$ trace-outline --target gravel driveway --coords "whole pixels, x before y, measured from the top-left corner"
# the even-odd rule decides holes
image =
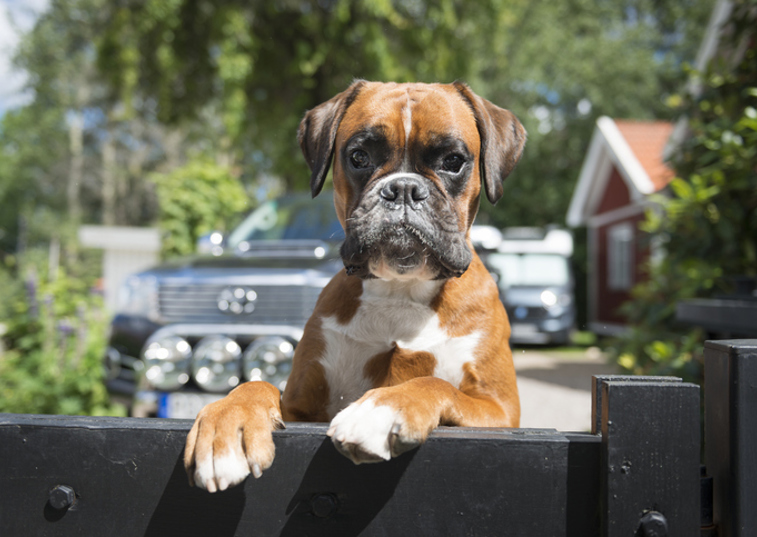
[[[607,364],[606,359],[595,347],[585,351],[562,351],[554,349],[540,349],[531,347],[527,349],[513,348],[513,355],[518,377],[518,384],[521,401],[521,428],[545,428],[566,431],[589,431],[591,427],[591,375],[617,374],[616,368]]]

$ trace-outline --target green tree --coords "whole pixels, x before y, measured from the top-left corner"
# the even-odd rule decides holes
[[[704,335],[701,330],[685,327],[675,322],[675,307],[679,300],[733,291],[733,278],[739,276],[757,277],[757,47],[755,39],[757,16],[748,3],[737,4],[726,28],[722,53],[712,61],[707,72],[695,75],[701,79],[701,93],[684,97],[681,111],[688,119],[689,134],[673,163],[677,174],[670,186],[669,197],[658,197],[660,210],[648,212],[643,228],[665,250],[662,259],[649,265],[649,280],[637,286],[625,309],[634,330],[618,342],[616,351],[620,365],[633,373],[676,374],[701,382],[702,369],[701,352]]]
[[[0,121],[0,208],[0,258],[32,245],[44,234],[44,240],[49,241],[49,229],[46,233],[40,224],[56,222],[51,229],[60,229],[61,219],[55,216],[66,212],[65,195],[48,180],[49,175],[60,168],[60,163],[65,161],[67,153],[63,112],[59,109],[45,109],[26,107],[7,112]]]
[[[490,221],[498,225],[538,225],[562,220],[597,115],[642,118],[668,116],[663,101],[681,79],[679,61],[693,57],[712,5],[712,0],[662,1],[638,0],[546,2],[518,0],[441,0],[414,2],[384,0],[280,1],[262,0],[217,4],[186,1],[133,1],[106,6],[98,47],[100,67],[113,88],[113,97],[128,103],[143,95],[155,99],[159,118],[169,123],[197,116],[210,101],[223,120],[225,145],[238,164],[252,164],[283,179],[289,188],[305,188],[308,176],[296,142],[296,127],[305,110],[325,101],[357,78],[405,81],[439,81],[466,80],[481,94],[516,112],[532,134],[518,171],[506,185],[506,197],[495,210],[483,205]]]
[[[507,43],[491,55],[492,62],[482,79],[485,94],[495,102],[515,110],[530,133],[526,149],[514,175],[506,181],[504,198],[495,209],[482,203],[482,209],[496,225],[544,225],[563,221],[597,118],[602,115],[619,118],[648,119],[670,119],[673,113],[665,104],[667,97],[678,90],[684,79],[680,66],[684,60],[693,60],[710,13],[712,1],[667,2],[597,2],[590,0],[575,0],[566,2],[532,2],[508,32]]]
[[[99,35],[105,3],[101,0],[55,0],[39,18],[33,29],[23,37],[15,58],[15,64],[29,74],[28,91],[34,95],[32,102],[22,108],[8,112],[0,121],[0,205],[0,251],[9,254],[55,240],[62,240],[65,258],[76,259],[77,249],[74,238],[79,223],[100,223],[108,225],[146,225],[157,218],[157,200],[152,183],[145,178],[154,171],[165,173],[186,163],[189,152],[214,154],[219,165],[229,165],[230,160],[217,139],[223,138],[223,127],[215,116],[216,102],[204,103],[201,113],[192,121],[177,122],[169,126],[157,121],[154,100],[133,94],[128,110],[120,100],[107,99],[107,90],[96,68],[96,40]],[[247,183],[255,183],[249,172],[256,166],[245,167]]]
[[[151,180],[156,186],[160,207],[159,224],[163,232],[163,253],[167,256],[186,255],[194,252],[198,238],[214,230],[225,231],[225,223],[234,222],[241,212],[250,209],[249,199],[242,185],[229,168],[217,165],[209,159],[197,158],[189,162],[184,166],[167,173],[155,173],[151,175]]]
[[[458,2],[389,2],[382,0],[357,0],[275,2],[268,0],[227,2],[223,4],[201,3],[180,0],[171,2],[155,1],[111,4],[99,43],[100,68],[109,78],[116,98],[132,104],[135,96],[146,95],[156,99],[159,118],[168,123],[196,117],[208,103],[217,103],[215,110],[223,120],[226,146],[240,163],[259,158],[290,187],[306,185],[307,172],[296,143],[296,128],[302,113],[347,87],[353,78],[412,80],[434,80],[469,74],[470,61],[460,45],[487,33],[495,36],[500,7],[490,2],[470,3],[467,7],[470,22],[462,22]]]
[[[97,80],[92,41],[96,26],[96,16],[101,0],[70,0],[53,2],[45,13],[40,16],[34,28],[23,37],[14,59],[16,66],[28,74],[27,90],[35,96],[28,105],[5,114],[0,125],[0,202],[4,209],[0,222],[0,248],[9,253],[35,246],[36,242],[62,241],[65,257],[75,258],[75,227],[82,222],[134,224],[142,223],[151,216],[149,194],[138,190],[131,193],[127,180],[115,185],[116,174],[111,173],[117,168],[131,172],[140,154],[140,138],[129,132],[130,157],[119,162],[109,157],[116,134],[122,139],[128,137],[116,129],[110,119],[117,104],[105,109],[103,85]],[[120,194],[121,202],[117,207],[113,199]]]

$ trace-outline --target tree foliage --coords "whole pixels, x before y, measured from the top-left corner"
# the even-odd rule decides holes
[[[213,155],[218,165],[236,167],[249,192],[277,177],[289,189],[306,187],[308,174],[296,142],[296,128],[303,113],[346,87],[355,78],[407,81],[468,81],[478,93],[517,113],[531,135],[517,173],[505,184],[506,196],[495,209],[483,203],[484,218],[496,225],[541,225],[562,220],[597,115],[645,118],[669,116],[663,102],[680,80],[679,62],[694,55],[713,0],[636,0],[545,2],[518,0],[393,0],[233,0],[221,3],[189,0],[123,0],[55,0],[23,40],[15,62],[28,73],[34,100],[25,109],[6,115],[0,128],[0,203],[9,208],[0,217],[0,250],[15,251],[23,228],[36,217],[21,196],[60,219],[140,226],[156,218],[157,206],[152,183],[144,179],[152,172],[166,173],[187,163],[190,152]]]
[[[503,15],[491,1],[466,5],[470,21],[461,23],[458,2],[392,2],[384,0],[278,1],[265,0],[216,3],[178,0],[169,2],[157,1],[114,3],[98,47],[100,66],[115,91],[114,97],[128,104],[145,95],[156,100],[161,120],[172,123],[194,118],[211,102],[223,121],[226,145],[241,159],[254,155],[268,162],[271,170],[290,186],[305,186],[305,166],[296,143],[296,128],[302,113],[347,87],[354,78],[409,80],[434,80],[469,74],[470,61],[459,45],[481,38],[481,34],[496,35],[496,21]]]
[[[227,167],[220,166],[208,159],[196,158],[186,164],[167,173],[153,173],[150,178],[156,186],[160,207],[159,225],[163,233],[163,254],[168,257],[191,254],[195,251],[198,238],[212,231],[226,231],[225,226],[243,211],[250,209],[248,197],[242,185]]]
[[[171,123],[194,117],[210,102],[223,119],[226,143],[241,164],[256,162],[259,168],[283,179],[289,188],[305,188],[308,176],[296,142],[296,127],[304,112],[342,90],[355,78],[404,81],[468,81],[476,91],[518,114],[530,132],[530,140],[516,175],[506,185],[506,197],[495,210],[484,205],[490,221],[498,225],[540,225],[562,220],[597,115],[608,114],[618,117],[649,118],[670,114],[662,103],[680,80],[679,61],[693,56],[712,4],[710,0],[677,2],[572,0],[568,2],[530,2],[523,0],[427,0],[231,1],[220,4],[183,0],[142,2],[134,0],[108,5],[98,46],[99,63],[113,90],[112,98],[128,103],[147,97],[155,100],[160,119]]]
[[[681,326],[675,322],[675,306],[679,300],[733,291],[735,277],[757,277],[757,44],[756,37],[757,18],[748,5],[737,5],[725,31],[724,52],[713,61],[706,73],[692,73],[701,80],[701,93],[681,98],[681,111],[688,119],[689,134],[673,163],[677,174],[666,197],[658,197],[659,210],[650,211],[642,228],[664,249],[664,257],[649,265],[649,280],[633,289],[633,299],[625,308],[634,329],[618,343],[619,364],[634,373],[679,374],[690,379],[701,380],[701,351],[704,335],[702,331]]]
[[[36,241],[44,234],[44,241],[49,241],[51,235],[38,224],[56,222],[52,229],[59,229],[62,224],[62,216],[66,211],[64,194],[54,182],[48,181],[49,174],[60,171],[55,164],[66,160],[66,143],[62,128],[64,119],[62,110],[56,109],[43,110],[28,107],[7,112],[0,120],[0,208],[0,259],[17,251],[20,242],[22,247]]]
[[[220,124],[212,110],[213,103],[207,103],[195,120],[167,125],[158,120],[155,101],[138,97],[131,100],[128,111],[121,101],[108,98],[109,88],[97,68],[96,45],[101,36],[106,3],[102,0],[55,0],[39,18],[33,29],[23,37],[15,58],[16,65],[28,74],[27,90],[33,95],[32,101],[22,108],[7,112],[0,121],[0,205],[0,252],[11,253],[35,246],[35,237],[46,243],[62,226],[74,228],[82,223],[97,223],[109,225],[144,225],[153,223],[158,211],[154,185],[146,179],[152,171],[166,172],[186,164],[190,154],[202,153],[214,155],[220,165],[229,161],[218,139],[223,138]],[[42,212],[46,217],[46,224],[57,219],[56,225],[47,225],[47,237],[38,237],[32,232]],[[76,250],[67,239],[63,248]]]
[[[665,103],[669,95],[678,90],[683,78],[680,63],[695,56],[711,6],[711,2],[595,2],[590,0],[563,2],[531,2],[507,33],[507,45],[492,51],[492,64],[483,73],[480,84],[485,95],[495,102],[515,111],[530,133],[526,149],[514,175],[505,182],[505,196],[497,207],[481,206],[496,225],[542,225],[562,222],[598,116],[603,115],[619,118],[648,119],[668,119],[672,113]]]

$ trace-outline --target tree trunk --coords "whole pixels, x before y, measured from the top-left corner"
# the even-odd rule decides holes
[[[130,150],[127,157],[126,168],[128,173],[126,180],[119,182],[118,195],[122,200],[128,200],[128,203],[119,204],[120,223],[127,225],[144,225],[143,219],[146,212],[146,200],[149,188],[144,180],[144,167],[149,155],[151,147],[148,130],[141,119],[133,119],[129,124],[132,139],[139,143],[137,147]]]
[[[83,114],[79,109],[71,113],[71,118],[69,122],[69,139],[71,156],[67,188],[67,199],[69,216],[73,222],[79,222],[81,219],[81,209],[80,194],[83,175]]]
[[[116,184],[117,180],[116,175],[116,148],[112,132],[108,132],[102,147],[102,221],[104,225],[112,226],[116,224]]]
[[[67,190],[67,200],[70,219],[75,222],[81,222],[82,212],[80,195],[83,182],[84,162],[83,142],[84,134],[84,119],[82,110],[89,97],[89,91],[85,81],[80,81],[76,93],[76,100],[69,124],[69,144],[71,157],[69,171]]]

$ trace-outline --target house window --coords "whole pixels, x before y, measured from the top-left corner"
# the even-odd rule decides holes
[[[610,290],[621,291],[628,291],[633,285],[634,263],[634,228],[631,223],[626,222],[610,227],[608,231],[608,286]]]

